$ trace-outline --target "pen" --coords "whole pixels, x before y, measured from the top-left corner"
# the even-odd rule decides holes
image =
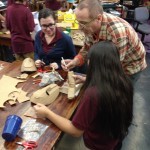
[[[62,59],[64,65],[65,65],[66,68],[67,66],[63,57],[60,58]]]

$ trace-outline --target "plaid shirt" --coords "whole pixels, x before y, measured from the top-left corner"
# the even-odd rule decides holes
[[[145,49],[139,38],[137,34],[131,26],[124,20],[120,18],[107,13],[103,13],[103,15],[99,35],[96,39],[93,35],[86,37],[84,46],[82,48],[79,53],[79,54],[75,57],[79,59],[81,65],[83,64],[87,56],[88,51],[91,46],[92,45],[100,41],[108,40],[113,42],[119,50],[120,58],[121,63],[124,70],[127,75],[131,75],[136,73],[146,68],[147,64],[146,65],[145,54],[146,54]]]

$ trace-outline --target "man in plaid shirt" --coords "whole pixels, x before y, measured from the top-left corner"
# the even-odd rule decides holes
[[[85,34],[85,43],[84,45],[76,57],[72,60],[65,60],[66,66],[65,66],[62,61],[62,66],[64,70],[70,69],[75,67],[76,66],[80,66],[84,64],[86,60],[88,51],[91,45],[100,41],[109,40],[107,41],[112,41],[116,46],[120,55],[120,60],[122,64],[122,66],[126,74],[130,77],[133,82],[134,83],[139,77],[139,73],[146,68],[147,64],[146,65],[145,54],[146,54],[145,49],[138,36],[130,24],[129,24],[124,20],[116,16],[103,12],[103,9],[100,1],[98,0],[82,0],[78,5],[75,11],[76,16],[77,20],[76,20],[79,24],[80,28]]]

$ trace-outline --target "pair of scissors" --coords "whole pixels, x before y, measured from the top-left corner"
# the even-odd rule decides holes
[[[32,150],[38,146],[37,143],[38,142],[32,141],[25,141],[23,142],[16,142],[16,144],[18,144],[24,147],[24,150],[27,150],[32,149]]]
[[[45,72],[44,68],[45,64],[42,58],[41,63],[41,67],[38,68],[38,72],[42,73]]]

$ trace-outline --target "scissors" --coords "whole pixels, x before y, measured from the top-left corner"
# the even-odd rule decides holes
[[[32,150],[37,147],[37,142],[33,141],[25,141],[23,142],[16,142],[16,144],[22,145],[24,148],[24,150],[32,149]]]
[[[46,71],[44,71],[44,66],[45,64],[42,58],[41,63],[41,67],[38,68],[38,72],[42,73]]]

